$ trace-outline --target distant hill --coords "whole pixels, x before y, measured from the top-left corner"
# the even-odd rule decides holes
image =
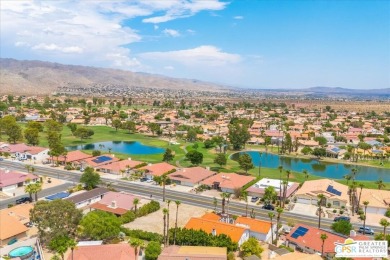
[[[319,86],[317,87],[313,87],[305,89],[301,89],[301,91],[307,92],[318,93],[333,94],[331,93],[338,94],[368,94],[373,95],[371,94],[382,95],[390,95],[390,88],[378,89],[371,89],[367,90],[359,89],[350,89],[338,87],[325,87]]]
[[[195,80],[185,79],[178,79],[144,73],[137,73],[128,71],[112,69],[82,66],[66,65],[55,63],[39,61],[23,61],[5,58],[0,58],[0,94],[50,94],[56,91],[61,87],[72,88],[96,88],[108,86],[123,87],[123,88],[130,87],[153,88],[179,90],[181,89],[192,90],[204,90],[218,92],[228,89],[220,85]]]

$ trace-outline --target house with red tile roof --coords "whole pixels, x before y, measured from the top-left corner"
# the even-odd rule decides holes
[[[201,184],[202,181],[212,176],[217,174],[216,172],[212,171],[210,171],[207,167],[207,169],[200,167],[193,167],[191,168],[184,168],[173,173],[169,175],[169,177],[173,183],[180,184],[178,185],[188,186],[192,187],[196,185]]]
[[[114,260],[135,260],[139,259],[135,255],[134,249],[127,243],[122,244],[112,244],[98,245],[78,246],[74,249],[73,254],[69,254],[67,260],[106,260],[110,259]]]
[[[276,237],[275,235],[276,227],[276,223],[274,223],[271,227],[271,222],[247,217],[238,217],[235,221],[235,225],[244,227],[249,229],[250,233],[250,237],[254,237],[258,240],[268,242],[272,242],[272,232],[274,232],[274,238]]]
[[[112,213],[116,215],[120,216],[124,214],[128,211],[134,209],[134,203],[133,203],[135,198],[139,198],[132,194],[120,192],[115,192],[109,191],[103,195],[103,198],[99,201],[91,205],[90,204],[90,208],[97,210],[100,210]]]
[[[11,194],[17,187],[21,187],[29,184],[30,183],[34,183],[38,181],[39,180],[39,176],[29,173],[25,173],[16,171],[12,171],[4,169],[0,169],[0,191]]]
[[[196,260],[227,260],[227,248],[223,247],[217,247],[195,246],[179,246],[173,245],[164,248],[160,255],[159,254],[158,260],[189,260],[187,259]]]
[[[116,162],[120,160],[120,159],[115,157],[114,155],[108,154],[105,154],[97,156],[88,158],[87,158],[81,161],[81,164],[84,166],[81,168],[91,167],[96,169],[104,165],[110,164]]]
[[[235,173],[221,173],[212,176],[202,181],[201,182],[201,183],[210,187],[217,190],[222,190],[220,191],[226,192],[233,193],[235,189],[240,188],[241,188],[247,184],[255,179],[255,177],[251,176],[240,175]]]
[[[144,174],[148,179],[153,179],[153,177],[158,176],[156,177],[161,176],[176,169],[176,167],[165,162],[161,162],[163,163],[150,164],[146,166],[139,168],[139,170],[143,170],[145,171]]]
[[[265,191],[266,188],[270,187],[270,186],[274,188],[277,193],[278,197],[279,197],[284,194],[283,193],[283,184],[282,187],[282,192],[280,189],[280,180],[275,179],[263,178],[248,188],[247,191],[249,196],[261,197],[264,195]],[[287,183],[286,198],[287,198],[291,197],[298,189],[299,188],[299,184],[294,182],[289,182]]]
[[[308,253],[322,253],[322,245],[321,234],[326,234],[327,238],[324,244],[324,255],[331,257],[335,255],[335,243],[341,243],[343,244],[348,237],[344,236],[321,229],[302,224],[297,224],[290,232],[286,237],[286,242],[288,246],[298,248]],[[369,238],[363,235],[354,235],[351,239],[358,240],[369,240]]]
[[[70,151],[65,155],[67,156],[59,156],[58,158],[58,162],[61,164],[69,163],[73,165],[74,166],[79,166],[82,161],[88,158],[92,158],[94,156],[85,153],[78,150],[74,150],[76,151]]]
[[[236,225],[219,221],[211,220],[202,217],[198,218],[193,217],[189,220],[185,226],[186,229],[202,230],[210,234],[216,235],[220,234],[224,234],[231,238],[233,242],[238,243],[239,247],[243,243],[249,239],[249,229],[246,227],[236,226]]]
[[[126,160],[122,160],[108,164],[103,165],[99,167],[98,166],[98,170],[103,171],[101,172],[113,174],[120,175],[124,172],[128,171],[139,165],[143,163],[144,162],[138,161],[136,161],[128,159]]]

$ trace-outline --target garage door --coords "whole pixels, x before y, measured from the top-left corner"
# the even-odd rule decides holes
[[[373,207],[367,207],[367,213],[378,214],[384,215],[386,211],[387,210],[383,208]]]
[[[311,204],[311,199],[303,198],[298,198],[297,201],[297,203],[307,204]]]

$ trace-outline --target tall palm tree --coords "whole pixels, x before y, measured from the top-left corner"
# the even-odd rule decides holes
[[[135,215],[137,212],[137,207],[139,204],[140,200],[138,198],[134,198],[133,200],[134,210]]]
[[[274,242],[273,233],[274,233],[273,228],[273,219],[275,215],[273,212],[269,212],[268,215],[269,219],[270,217],[271,225],[271,237],[272,241],[271,239],[271,244],[275,243]]]
[[[282,175],[283,167],[281,164],[279,167],[278,165],[279,174],[280,172],[279,180],[280,184],[279,187],[280,185],[279,190],[279,205],[282,205]]]
[[[326,199],[324,195],[325,194],[318,194],[317,196],[319,200],[318,201],[318,228],[322,227],[321,226],[321,222],[322,208],[323,203],[324,199]]]
[[[352,178],[352,176],[348,174],[343,176],[344,178],[344,179],[348,180],[347,181],[347,185],[349,185],[349,182]]]
[[[167,233],[166,238],[167,242],[167,246],[169,246],[169,230],[170,214],[170,205],[171,201],[169,200],[167,200],[167,210],[168,208],[167,217]]]
[[[35,201],[38,201],[38,192],[42,191],[42,184],[38,182],[32,185],[34,186]]]
[[[134,238],[129,241],[130,246],[134,248],[135,258],[137,260],[139,258],[138,255],[138,247],[141,247],[144,242],[142,240],[135,238]]]
[[[363,235],[365,235],[366,217],[367,218],[366,214],[368,203],[369,205],[369,201],[364,201],[363,204],[365,209],[364,213],[364,217],[363,230]]]
[[[248,192],[246,191],[242,191],[240,197],[240,199],[244,201],[246,204],[246,206],[245,217],[249,216],[248,215]]]
[[[35,188],[34,184],[31,183],[29,184],[26,186],[25,185],[24,191],[29,194],[30,199],[31,201],[33,200],[32,195],[33,194],[35,193]]]
[[[360,203],[361,199],[362,191],[364,187],[364,184],[363,183],[359,183],[358,185],[360,189],[358,201],[358,206],[357,210],[361,209],[360,208]]]
[[[383,233],[384,235],[384,239],[386,239],[386,229],[390,224],[390,223],[387,219],[383,218],[381,219],[379,224],[384,227]]]
[[[222,206],[221,204],[222,210],[222,214],[223,214],[225,213],[226,199],[229,195],[228,195],[229,193],[224,192],[220,194],[220,195],[222,199]]]
[[[166,183],[168,179],[168,178],[167,174],[163,174],[161,177],[161,181],[163,186],[163,202],[165,202],[165,192],[166,194],[165,187]]]
[[[163,211],[163,226],[164,224],[163,229],[163,240],[165,247],[166,245],[166,235],[167,231],[166,233],[167,221],[166,221],[167,219],[168,209],[164,208]]]
[[[68,245],[71,250],[71,260],[75,259],[74,258],[74,250],[75,250],[77,246],[77,242],[73,239],[71,239],[68,241]]]
[[[386,187],[386,185],[384,184],[382,179],[379,179],[379,180],[375,182],[378,186],[378,189],[381,190],[381,189]]]
[[[173,241],[174,240],[173,244],[175,245],[176,241],[177,225],[178,221],[178,217],[179,207],[181,203],[181,202],[177,200],[175,201],[176,207],[176,213],[175,226],[174,233],[174,237]]]
[[[276,209],[277,213],[277,225],[276,240],[280,239],[279,238],[279,234],[278,230],[280,225],[280,221],[281,215],[283,212],[284,211],[283,208],[279,207]]]
[[[323,257],[324,252],[324,248],[325,240],[328,238],[327,234],[323,233],[325,234],[321,234],[320,237],[322,241],[321,252],[321,256]]]
[[[229,223],[229,209],[230,199],[232,194],[231,193],[227,193],[226,197],[227,199],[227,203],[226,201],[227,207],[227,212],[226,210],[228,221]]]
[[[354,216],[355,210],[356,201],[355,203],[356,196],[356,192],[357,184],[358,183],[354,182],[349,186],[350,188],[350,196],[352,211],[352,216]]]

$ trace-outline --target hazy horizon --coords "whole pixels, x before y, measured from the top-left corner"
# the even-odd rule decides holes
[[[172,0],[160,1],[154,0],[110,1],[23,1],[3,0],[0,6],[0,44],[2,58],[12,58],[20,60],[38,60],[68,64],[118,69],[162,75],[169,77],[198,80],[233,87],[256,89],[303,89],[315,87],[324,87],[369,90],[390,88],[390,1],[274,1]]]

